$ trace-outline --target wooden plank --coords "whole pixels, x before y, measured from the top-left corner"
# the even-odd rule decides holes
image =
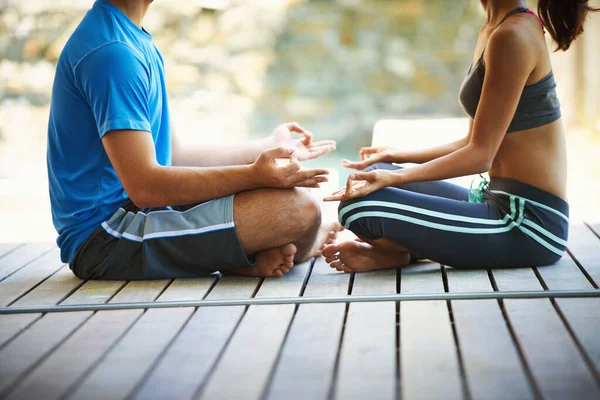
[[[177,308],[175,309],[150,309],[143,315],[92,371],[75,390],[69,398],[76,399],[122,399],[127,398],[159,356],[188,319],[194,308]]]
[[[425,302],[408,302],[400,304],[400,352],[401,362],[400,366],[402,398],[411,399],[462,399],[464,396],[461,382],[457,351],[450,322],[446,301],[427,301]]]
[[[596,310],[600,310],[600,299],[559,299],[554,300],[557,306],[564,317],[594,366],[596,373],[600,378],[600,341],[597,334],[600,330],[600,313]],[[573,262],[569,254],[565,255],[557,265],[567,263],[567,268],[563,268],[564,273],[551,278],[542,273],[549,267],[539,268],[540,273],[549,289],[561,290],[592,289],[592,285]],[[587,255],[590,250],[594,251],[593,238],[586,234],[576,234],[570,238],[569,243],[570,248],[578,250],[580,255]],[[567,274],[567,269],[572,270],[577,270],[578,274],[574,273]],[[581,257],[584,262],[589,264],[589,258]],[[600,259],[600,254],[596,250],[595,257]],[[583,243],[579,243],[581,239],[585,239]],[[575,227],[576,231],[580,228]]]
[[[452,301],[452,308],[461,354],[471,398],[476,399],[531,399],[535,397],[524,368],[520,361],[518,352],[512,339],[497,301],[493,300],[475,300],[471,301]]]
[[[54,249],[32,262],[26,267],[16,272],[0,283],[0,306],[5,306],[17,299],[29,290],[54,273],[64,265],[60,260],[59,249]]]
[[[63,268],[46,280],[40,285],[11,305],[16,306],[51,305],[56,304],[66,297],[71,292],[75,290],[78,286],[82,285],[83,281],[73,275],[72,271],[68,268]]]
[[[270,399],[327,399],[330,391],[340,340],[346,306],[342,304],[307,304],[300,306],[293,322],[279,361],[276,367],[272,382],[266,397]]]
[[[61,305],[80,304],[96,304],[105,303],[115,295],[127,282],[121,281],[98,281],[95,280],[86,282],[66,299],[60,303]]]
[[[403,268],[401,270],[401,293],[440,293],[444,292],[444,288],[442,274],[440,264],[429,262],[420,262]]]
[[[152,302],[163,292],[165,288],[172,280],[167,279],[162,280],[140,281],[132,281],[128,283],[108,302],[110,303],[137,302]]]
[[[600,398],[600,392],[594,378],[550,301],[546,299],[520,300],[505,300],[504,304],[511,324],[515,332],[533,376],[544,398],[549,399],[563,399],[567,398],[582,399],[595,399]]]
[[[265,278],[259,290],[256,295],[257,298],[272,297],[292,297],[299,296],[303,285],[306,279],[312,263],[312,259],[308,261],[297,265],[287,274],[279,278]]]
[[[524,357],[528,365],[536,385],[544,398],[553,399],[576,398],[598,398],[600,393],[590,370],[585,363],[572,338],[560,318],[549,299],[508,299],[503,301],[508,319],[514,331]],[[529,269],[505,270],[502,275],[511,279],[498,279],[497,274],[499,270],[492,271],[498,285],[505,290],[542,290],[542,286],[537,278],[528,273],[524,274]],[[522,282],[514,277],[522,274]],[[510,271],[516,273],[511,276]]]
[[[321,256],[315,262],[312,273],[308,281],[305,289],[304,296],[318,296],[318,293],[340,293],[342,296],[348,293],[350,274],[343,274],[330,267]]]
[[[339,399],[362,399],[367,398],[388,399],[397,398],[396,389],[398,372],[397,367],[398,363],[396,349],[396,302],[387,302],[385,303],[354,303],[349,305],[339,359],[339,366],[335,383],[334,398]],[[351,295],[393,294],[397,292],[397,271],[389,270],[355,274]]]
[[[392,294],[397,294],[397,288],[398,272],[395,268],[390,270],[372,271],[363,273],[355,274],[352,289],[352,295],[369,295]]]
[[[589,280],[584,275],[567,252],[560,261],[554,265],[539,267],[537,269],[548,289],[553,290],[568,290],[589,289],[593,289],[593,287]]]
[[[127,330],[143,312],[143,310],[121,310],[117,311],[100,311],[94,315],[56,350],[33,370],[6,399],[34,399],[45,400],[58,399],[65,395],[70,387],[80,380],[86,371],[94,365]]]
[[[497,300],[472,300],[470,301],[451,301],[453,316],[464,370],[471,399],[529,399],[534,398],[534,394],[499,306]],[[493,289],[486,270],[462,270],[446,268],[449,292],[491,292]]]
[[[234,307],[201,307],[197,310],[134,395],[138,399],[181,399],[192,398],[194,394],[204,382],[212,370],[223,349],[229,340],[245,310],[243,306]],[[219,282],[207,296],[206,299],[249,298],[255,292],[259,279],[242,277],[222,276]],[[294,274],[298,271],[295,267],[290,274]],[[165,293],[169,292],[170,287]]]
[[[218,278],[217,274],[206,277],[185,279],[175,279],[167,289],[160,296],[156,301],[158,302],[182,300],[200,300],[204,298],[215,282]]]
[[[257,399],[262,397],[272,370],[294,314],[295,306],[291,305],[271,305],[267,306],[250,306],[247,311],[221,357],[214,368],[213,372],[205,386],[201,388],[199,397],[208,399],[217,398],[240,398]],[[304,280],[289,274],[278,279],[265,279],[256,297],[291,296],[297,296],[300,292]],[[236,382],[235,386],[230,384]],[[290,281],[294,283],[285,283]]]
[[[600,298],[580,299],[556,299],[557,304],[568,323],[593,365],[597,376],[600,377],[600,341],[598,337],[598,332],[600,332]]]
[[[23,244],[19,243],[0,243],[0,258],[3,257]]]
[[[50,243],[30,243],[18,248],[0,259],[0,280],[2,280],[19,269],[36,259],[48,251],[55,247],[55,245]]]
[[[356,303],[349,306],[342,345],[340,351],[340,358],[334,394],[336,399],[362,399],[366,398],[387,399],[397,398],[396,393],[398,371],[397,367],[398,363],[396,348],[396,305],[393,301],[383,303]]]
[[[261,278],[245,277],[240,276],[222,275],[208,296],[212,299],[238,299],[251,298],[255,291],[258,285],[262,280]]]
[[[207,378],[236,327],[245,310],[243,306],[233,307],[200,307],[183,329],[135,394],[132,398],[141,399],[190,399]]]
[[[346,308],[345,304],[307,304],[299,306],[281,353],[279,362],[275,368],[273,378],[266,397],[270,399],[327,399],[331,388]],[[317,258],[305,292],[305,296],[342,296],[347,294],[351,275],[340,273],[330,268],[323,258]]]
[[[581,222],[572,222],[570,223],[568,247],[577,261],[587,272],[597,285],[600,285],[600,241],[593,231],[591,230]]]
[[[508,268],[504,269],[495,269],[491,271],[499,291],[539,291],[543,289],[532,268]]]
[[[424,302],[410,302],[400,303],[400,377],[402,397],[408,399],[424,399],[439,398],[452,399],[463,398],[463,390],[461,382],[457,351],[450,322],[447,303],[443,301],[428,301]],[[420,263],[422,264],[401,269],[401,293],[439,293],[444,291],[441,269],[438,263]]]
[[[0,315],[0,348],[2,348],[6,343],[17,335],[25,329],[36,320],[41,317],[41,314],[15,314],[11,315]]]
[[[456,293],[471,292],[489,292],[494,290],[491,284],[487,270],[481,269],[459,269],[444,267],[448,282],[448,291]]]
[[[214,369],[212,376],[199,397],[203,399],[221,398],[226,399],[258,399],[262,397],[266,384],[293,315],[294,311],[294,305],[267,305],[263,306],[253,306],[249,308],[224,352]]]
[[[600,222],[595,222],[597,223],[589,223],[589,225],[594,233],[595,233],[597,237],[600,237]]]
[[[93,314],[92,312],[79,312],[48,314],[36,322],[12,341],[0,351],[0,397],[4,396],[24,373],[32,367],[43,357],[59,344]]]

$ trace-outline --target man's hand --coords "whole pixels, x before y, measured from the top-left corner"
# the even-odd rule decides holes
[[[389,163],[398,161],[394,157],[396,150],[386,147],[365,147],[360,149],[360,157],[361,161],[356,161],[356,162],[345,159],[342,162],[344,167],[359,170],[363,170],[368,167],[372,165],[377,163],[384,162]]]
[[[373,170],[375,171],[352,173],[348,178],[346,187],[335,192],[331,195],[322,199],[325,201],[341,201],[365,196],[368,194],[386,187],[393,184],[393,174],[387,170]]]
[[[260,154],[256,161],[252,165],[253,175],[256,180],[258,187],[269,188],[281,188],[304,187],[318,188],[320,183],[329,181],[326,176],[329,172],[325,169],[316,169],[302,170],[300,165],[295,158],[295,150],[281,147],[266,150]],[[290,159],[290,164],[278,166],[277,159],[287,158]]]
[[[294,122],[280,125],[276,128],[272,135],[274,141],[277,147],[278,146],[289,148],[294,150],[294,155],[298,161],[305,161],[317,158],[327,153],[335,150],[336,146],[336,142],[332,140],[327,140],[316,142],[312,141],[313,137],[312,133],[304,129],[298,124]],[[303,137],[299,139],[293,139],[292,133],[297,133],[303,135]]]

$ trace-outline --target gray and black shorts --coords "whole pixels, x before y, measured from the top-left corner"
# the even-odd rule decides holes
[[[130,202],[123,206],[97,228],[77,251],[70,266],[75,275],[83,279],[120,280],[137,280],[194,277],[205,276],[215,271],[233,268],[249,267],[254,264],[245,253],[236,232],[233,217],[233,195],[190,206],[168,207],[140,209]]]

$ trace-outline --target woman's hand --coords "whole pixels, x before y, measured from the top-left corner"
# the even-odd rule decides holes
[[[252,174],[258,188],[281,188],[304,187],[318,188],[320,183],[329,181],[326,176],[330,172],[325,169],[302,169],[296,158],[294,149],[280,147],[263,151],[257,159],[251,166],[252,170]],[[281,165],[276,161],[279,159],[288,159],[291,161],[286,165]]]
[[[356,162],[345,159],[343,161],[343,167],[362,170],[374,164],[382,162],[390,163],[393,162],[398,162],[395,156],[397,152],[396,150],[386,147],[365,147],[361,149],[359,153],[361,160]]]
[[[313,134],[303,128],[297,123],[293,122],[280,125],[276,128],[271,136],[276,146],[286,147],[294,150],[294,155],[298,161],[305,161],[317,158],[336,149],[336,142],[332,140],[328,140],[313,142]],[[299,139],[293,139],[292,133],[301,134],[303,137]]]
[[[341,201],[365,196],[373,192],[389,186],[393,184],[393,175],[392,171],[386,170],[375,170],[368,172],[362,172],[352,173],[348,178],[346,187],[341,189],[329,196],[322,199],[325,201]]]

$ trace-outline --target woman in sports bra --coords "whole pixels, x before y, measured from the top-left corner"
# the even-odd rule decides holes
[[[556,88],[544,35],[547,30],[557,44],[557,50],[566,50],[582,31],[587,12],[595,11],[587,5],[588,1],[540,0],[537,15],[520,0],[480,0],[487,16],[475,50],[475,55],[459,93],[460,104],[470,118],[470,129],[465,139],[422,151],[381,148],[362,148],[359,162],[344,161],[344,166],[361,171],[350,174],[346,187],[324,199],[330,201],[340,200],[339,221],[360,239],[324,247],[323,254],[332,267],[345,273],[400,267],[410,262],[411,257],[428,259],[457,268],[525,267],[553,264],[561,258],[567,247],[569,208],[566,199],[566,155],[564,131]],[[441,180],[445,179],[489,171],[490,181],[483,180],[476,188],[467,189]],[[402,168],[391,163],[417,163],[416,167]]]

